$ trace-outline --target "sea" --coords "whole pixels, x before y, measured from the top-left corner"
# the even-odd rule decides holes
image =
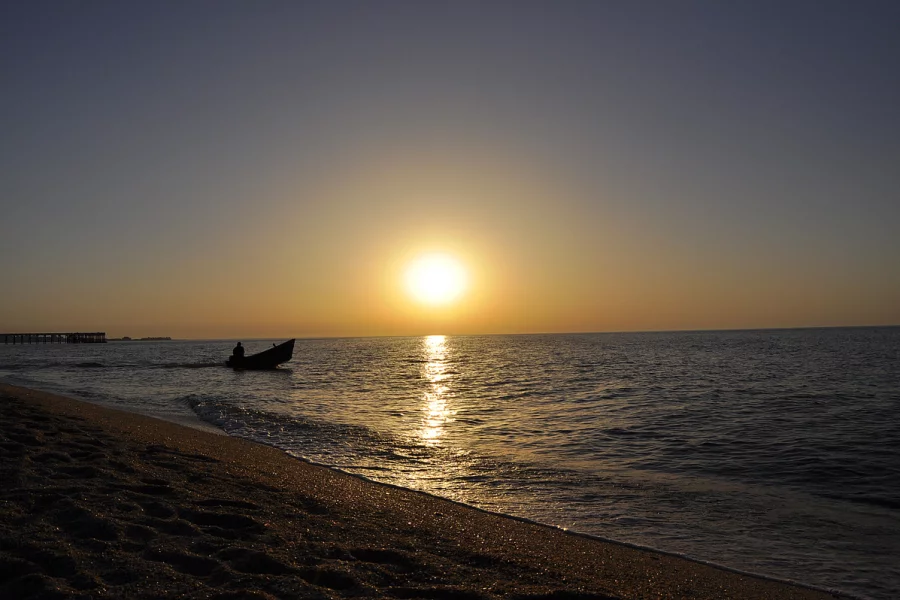
[[[0,345],[0,380],[269,444],[299,458],[366,478],[439,496],[472,506],[626,544],[658,550],[738,570],[874,600],[900,598],[900,327],[738,331],[297,339],[293,360],[272,372],[240,372],[223,367],[236,340]],[[250,355],[280,340],[242,340]]]

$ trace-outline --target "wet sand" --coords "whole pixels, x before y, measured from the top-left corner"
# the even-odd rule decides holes
[[[449,600],[491,598],[550,599],[671,598],[702,599],[823,599],[837,596],[787,584],[734,573],[683,559],[574,535],[552,528],[494,515],[418,493],[382,485],[296,460],[274,448],[31,390],[0,384],[0,598],[415,598]]]

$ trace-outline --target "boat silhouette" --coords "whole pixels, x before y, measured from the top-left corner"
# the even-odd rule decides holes
[[[230,367],[236,370],[261,370],[274,369],[281,364],[291,360],[295,341],[295,339],[290,340],[266,350],[252,355],[243,357],[237,357],[233,355],[226,361],[225,366]]]

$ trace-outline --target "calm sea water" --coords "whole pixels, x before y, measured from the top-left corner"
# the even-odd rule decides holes
[[[677,553],[737,569],[881,600],[897,597],[900,590],[900,327],[763,331],[298,340],[293,361],[276,372],[236,372],[222,367],[234,341],[141,342],[82,345],[0,346],[0,378],[8,381],[265,442],[303,458],[382,481],[592,535]],[[272,341],[244,341],[249,353],[270,347]]]

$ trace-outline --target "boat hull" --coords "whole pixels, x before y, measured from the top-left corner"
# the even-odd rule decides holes
[[[279,365],[291,360],[295,341],[295,338],[259,353],[244,357],[240,359],[234,356],[231,357],[226,361],[225,366],[238,370],[264,370],[275,369]]]

